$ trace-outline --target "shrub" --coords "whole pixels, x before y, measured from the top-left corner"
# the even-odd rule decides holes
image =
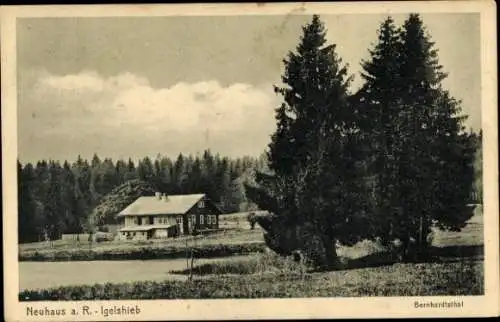
[[[98,232],[103,232],[108,233],[109,231],[109,227],[107,226],[99,226],[98,228]]]
[[[250,212],[247,217],[247,219],[250,225],[251,229],[254,229],[255,227],[256,222],[257,224],[257,217],[255,213],[254,212]]]
[[[204,264],[194,267],[192,273],[198,275],[209,275],[213,274],[217,275],[230,274],[245,274],[268,273],[273,272],[288,275],[297,275],[304,274],[307,270],[306,266],[293,260],[292,258],[286,258],[270,253],[264,253],[260,254],[255,254],[249,258],[232,261],[223,261],[212,263]],[[183,270],[170,271],[174,274],[190,274],[190,269],[185,269]]]

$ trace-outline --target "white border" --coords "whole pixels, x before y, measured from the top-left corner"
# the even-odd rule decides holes
[[[405,1],[401,2],[353,3],[301,3],[260,4],[154,5],[42,6],[12,6],[0,8],[1,35],[2,127],[2,149],[4,265],[5,302],[6,321],[64,321],[71,317],[28,318],[25,313],[28,306],[39,308],[80,308],[85,305],[97,308],[101,305],[140,305],[142,312],[139,316],[91,317],[80,316],[78,320],[124,320],[255,319],[378,317],[420,317],[499,316],[499,260],[498,149],[497,118],[496,10],[494,1],[444,1],[422,2]],[[18,302],[17,215],[16,160],[17,156],[16,87],[16,17],[91,17],[116,16],[227,15],[259,15],[320,14],[379,13],[392,14],[409,12],[432,13],[444,13],[473,12],[480,13],[481,19],[482,125],[484,136],[483,174],[484,179],[485,261],[485,296],[455,297],[327,298],[235,300],[175,300],[129,301],[58,302],[40,302],[30,303]],[[415,300],[422,301],[464,300],[464,309],[417,309],[413,307]]]

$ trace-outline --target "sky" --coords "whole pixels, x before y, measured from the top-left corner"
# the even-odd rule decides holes
[[[135,159],[159,154],[174,157],[180,153],[195,154],[207,149],[231,157],[247,155],[258,156],[265,150],[275,128],[274,111],[281,99],[274,94],[272,86],[279,83],[283,67],[282,59],[298,44],[302,25],[310,20],[311,16],[299,15],[261,16],[202,16],[79,18],[23,18],[17,20],[18,139],[19,158],[26,163],[44,159],[75,160],[78,154],[88,159],[95,153],[103,157]],[[469,115],[466,126],[479,129],[481,125],[480,27],[478,14],[451,14],[423,14],[422,18],[439,52],[440,62],[449,75],[443,84],[455,98],[462,100],[463,112]],[[321,15],[326,26],[328,42],[336,44],[338,53],[354,78],[352,91],[360,85],[360,61],[368,57],[368,51],[377,39],[377,30],[386,15],[364,14]],[[397,24],[402,24],[405,15],[394,15]]]

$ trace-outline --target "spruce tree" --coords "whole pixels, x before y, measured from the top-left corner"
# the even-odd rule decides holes
[[[137,168],[137,173],[139,180],[145,181],[151,184],[154,180],[154,168],[153,163],[150,158],[146,156],[141,160],[139,162]]]
[[[317,264],[334,265],[337,260],[335,247],[337,243],[353,244],[365,235],[366,203],[363,177],[360,173],[362,162],[358,145],[359,138],[358,119],[349,102],[349,94],[348,89],[351,79],[336,52],[335,45],[326,45],[326,29],[316,14],[310,23],[303,27],[303,34],[295,52],[290,52],[284,61],[285,69],[282,79],[283,87],[275,87],[275,92],[283,97],[284,102],[276,111],[277,130],[272,136],[268,154],[270,173],[257,173],[256,177],[257,187],[248,186],[247,191],[251,199],[262,209],[270,211],[278,218],[275,225],[276,230],[266,237],[269,240],[282,238],[277,231],[282,228],[294,229],[305,226],[312,227],[324,251],[323,258],[311,258]],[[285,239],[279,245],[275,245],[274,249],[285,254],[293,250],[293,242]]]
[[[418,14],[411,14],[405,22],[401,31],[397,31],[390,18],[383,23],[379,35],[379,43],[371,53],[371,59],[363,65],[366,84],[358,95],[362,98],[361,103],[374,123],[364,129],[375,138],[371,146],[373,170],[376,178],[375,193],[377,202],[374,211],[379,234],[383,241],[390,242],[398,238],[402,243],[402,257],[406,259],[419,259],[429,255],[430,235],[433,226],[443,229],[459,230],[472,215],[472,208],[467,205],[474,181],[474,144],[470,134],[466,132],[463,123],[466,117],[461,114],[460,102],[454,99],[442,86],[442,82],[447,76],[438,60],[438,53]]]
[[[398,140],[400,128],[400,117],[402,108],[400,91],[401,81],[401,31],[395,24],[393,18],[388,16],[378,31],[378,41],[374,48],[369,50],[370,56],[368,60],[362,62],[362,77],[365,83],[356,95],[353,103],[357,105],[361,116],[360,124],[365,137],[369,143],[369,150],[366,155],[369,175],[373,191],[372,198],[372,211],[375,234],[386,244],[394,239],[395,214],[399,211],[398,197],[399,189],[398,185],[400,148]]]
[[[38,241],[39,235],[38,237],[36,214],[36,202],[33,189],[33,185],[35,184],[35,175],[33,167],[30,163],[26,164],[24,168],[18,160],[18,234],[19,242],[31,242]]]
[[[46,230],[50,241],[51,240],[56,240],[60,238],[63,228],[63,214],[61,214],[62,207],[61,198],[61,192],[62,188],[60,182],[61,167],[60,167],[59,163],[50,160],[48,169],[49,179],[46,198],[44,206],[44,214],[46,221]]]
[[[135,164],[134,163],[131,158],[129,158],[127,163],[127,167],[126,172],[124,176],[124,182],[131,180],[137,179],[138,177]]]
[[[119,159],[116,163],[115,168],[117,175],[118,181],[118,185],[122,184],[126,181],[125,178],[127,174],[128,170],[126,161],[122,159]]]
[[[79,231],[77,220],[78,202],[76,199],[75,190],[75,178],[73,173],[71,170],[69,163],[65,161],[62,168],[59,176],[60,186],[60,209],[59,213],[60,217],[62,233],[75,233]]]
[[[438,53],[418,14],[411,14],[404,24],[402,35],[402,69],[401,73],[404,86],[402,93],[404,107],[408,110],[404,118],[407,136],[404,136],[407,157],[402,168],[403,172],[414,176],[410,179],[403,180],[403,191],[407,192],[403,197],[407,234],[416,241],[415,251],[409,254],[418,257],[428,256],[429,242],[428,237],[433,223],[441,229],[459,230],[473,214],[473,209],[467,204],[473,187],[474,175],[474,146],[470,134],[465,131],[464,122],[467,117],[461,114],[461,103],[452,97],[448,91],[443,88],[442,82],[447,76],[438,60]]]

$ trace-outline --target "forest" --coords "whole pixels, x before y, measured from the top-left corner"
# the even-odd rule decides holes
[[[110,158],[101,158],[95,154],[90,161],[78,156],[75,162],[48,160],[42,160],[35,163],[22,164],[18,160],[18,174],[19,182],[18,189],[19,201],[18,205],[19,235],[20,242],[29,242],[59,239],[62,233],[78,233],[90,230],[89,215],[105,198],[109,193],[126,182],[143,182],[147,186],[146,190],[159,191],[169,194],[205,193],[223,208],[224,212],[233,212],[246,209],[251,206],[245,198],[243,183],[249,177],[252,169],[262,168],[265,162],[264,158],[245,157],[233,159],[215,154],[206,149],[201,155],[187,156],[180,154],[174,159],[159,155],[155,158],[145,157],[136,162],[131,159],[114,161]]]

